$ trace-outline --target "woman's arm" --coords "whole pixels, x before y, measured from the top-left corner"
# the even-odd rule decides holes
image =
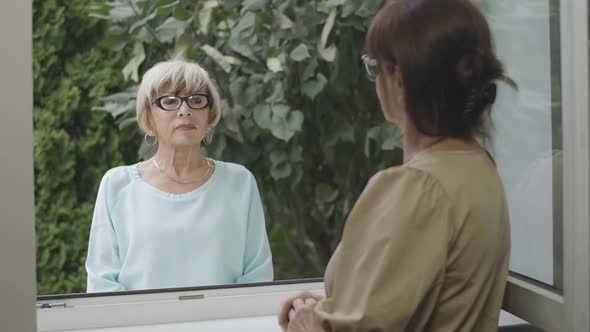
[[[247,220],[246,241],[245,247],[243,275],[235,282],[239,283],[273,281],[273,272],[272,257],[268,240],[262,204],[256,182],[253,176],[250,174],[251,189],[250,192],[250,201]]]
[[[119,250],[116,236],[110,215],[109,210],[108,194],[109,190],[109,173],[107,172],[101,181],[95,205],[88,247],[88,253],[86,262],[87,278],[87,292],[101,292],[125,290],[125,287],[118,282],[118,278],[121,268],[121,263],[119,257]]]

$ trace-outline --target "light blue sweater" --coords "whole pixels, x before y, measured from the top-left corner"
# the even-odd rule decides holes
[[[273,268],[262,206],[255,179],[247,169],[240,165],[218,161],[214,161],[216,167],[214,173],[204,185],[191,192],[183,194],[171,194],[161,191],[142,180],[138,173],[138,164],[111,169],[104,175],[99,188],[91,229],[86,267],[88,292],[97,292],[198,286],[269,281],[273,280]]]

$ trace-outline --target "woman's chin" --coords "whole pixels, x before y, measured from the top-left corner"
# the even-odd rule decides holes
[[[181,148],[196,147],[200,146],[201,140],[199,140],[193,136],[194,137],[178,137],[173,140],[173,146],[176,147]]]

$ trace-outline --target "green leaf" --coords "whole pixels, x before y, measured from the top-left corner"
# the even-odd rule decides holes
[[[276,81],[272,83],[273,88],[272,92],[270,96],[266,98],[266,102],[271,103],[271,104],[283,102],[285,98],[285,90],[282,81]]]
[[[321,183],[316,185],[314,190],[315,194],[316,203],[319,204],[323,204],[330,203],[336,200],[339,194],[338,190],[329,185],[324,183]]]
[[[336,144],[340,142],[355,142],[354,128],[350,122],[344,117],[338,113],[335,114],[333,114],[329,121],[331,125],[324,135],[325,135],[323,146],[324,149],[333,147]]]
[[[247,43],[238,38],[239,37],[232,36],[230,39],[229,44],[230,48],[241,55],[250,59],[254,61],[258,61],[258,60],[252,49],[252,47]]]
[[[163,43],[167,43],[171,42],[178,36],[184,33],[188,25],[188,21],[180,21],[173,17],[170,17],[164,21],[160,26],[156,28],[156,32],[159,41]]]
[[[318,73],[315,80],[309,80],[304,83],[302,89],[303,93],[308,97],[313,100],[314,99],[322,92],[326,85],[328,81],[326,77],[322,74]]]
[[[279,72],[283,70],[281,62],[278,58],[268,58],[266,62],[268,68],[273,72]]]
[[[109,12],[110,19],[115,22],[119,22],[133,17],[137,15],[133,9],[133,8],[127,5],[123,4],[117,4],[116,6],[112,8]]]
[[[304,118],[303,113],[297,110],[290,110],[289,106],[285,105],[277,105],[272,107],[272,126],[270,129],[272,134],[277,138],[283,140],[287,142],[293,137],[295,133],[301,130]]]
[[[247,85],[248,81],[246,77],[241,76],[231,81],[229,86],[231,97],[231,98],[237,102],[239,102],[239,100],[244,98],[244,92]]]
[[[97,106],[92,108],[92,110],[99,111],[104,111],[110,113],[113,118],[117,118],[122,115],[130,112],[134,111],[136,102],[132,99],[124,103],[114,102],[107,102],[101,106]]]
[[[360,17],[361,17],[365,18],[374,16],[378,12],[381,7],[383,3],[383,0],[364,0],[361,5],[356,12],[356,14]]]
[[[167,9],[172,8],[178,5],[181,2],[178,0],[176,0],[169,3],[158,6],[158,9]],[[161,3],[162,1],[158,2]],[[164,0],[163,2],[165,2]]]
[[[147,22],[156,17],[156,13],[155,12],[138,21],[133,24],[129,29],[129,33],[133,33],[136,29],[146,24]]]
[[[284,151],[276,150],[270,153],[270,157],[271,165],[270,171],[271,177],[275,180],[280,180],[288,177],[292,172],[292,168],[287,155]]]
[[[313,59],[313,60],[309,62],[305,69],[303,73],[302,78],[303,81],[307,81],[309,79],[316,76],[316,70],[318,66],[318,61],[315,59]]]
[[[255,123],[261,128],[266,129],[270,129],[272,126],[272,112],[270,108],[270,105],[266,104],[262,104],[264,105],[260,105],[254,109],[253,116]]]
[[[199,26],[199,31],[204,34],[208,34],[209,30],[209,26],[211,21],[213,10],[213,8],[205,8],[201,10],[200,10],[198,14]]]
[[[280,29],[286,30],[287,29],[291,29],[294,25],[293,21],[287,16],[279,11],[274,9],[273,13],[275,17],[279,24]]]
[[[209,56],[228,74],[231,70],[231,66],[234,65],[240,64],[239,60],[233,57],[229,56],[225,56],[213,47],[209,45],[204,45],[201,49]]]
[[[266,6],[269,1],[270,0],[244,0],[243,3],[241,12],[243,13],[247,11],[256,11],[262,9]]]
[[[346,3],[347,0],[328,0],[327,3],[328,6],[330,7],[334,7],[342,5],[345,3]]]
[[[347,1],[344,5],[342,11],[342,18],[347,18],[357,10],[358,6],[359,3],[356,1]]]
[[[327,48],[321,48],[323,47],[318,48],[318,51],[321,57],[325,60],[329,62],[333,62],[335,60],[337,52],[337,49],[335,45],[332,45]]]
[[[330,13],[322,30],[320,41],[320,48],[322,49],[326,47],[329,36],[332,29],[334,27],[335,21],[337,14],[337,9],[333,9]]]
[[[264,104],[254,109],[254,120],[258,126],[264,129],[270,130],[272,135],[277,138],[287,142],[293,137],[295,133],[301,130],[304,118],[303,113],[298,110],[291,110],[289,106],[284,104],[272,105]]]
[[[302,43],[296,47],[290,54],[290,57],[295,61],[299,62],[304,60],[310,57],[309,51],[307,46]]]
[[[365,144],[364,151],[366,156],[370,157],[379,152],[378,149],[385,150],[392,150],[403,147],[402,135],[399,128],[390,123],[384,123],[384,124],[370,128],[367,132],[365,140]]]
[[[241,37],[239,38],[245,39],[249,37],[254,34],[255,28],[256,15],[254,13],[248,12],[241,17],[237,24],[232,30],[232,34],[236,33]]]
[[[142,42],[136,42],[134,46],[133,55],[131,59],[123,69],[122,72],[125,80],[131,79],[132,81],[137,82],[139,81],[138,72],[139,67],[145,59],[145,51]]]
[[[292,163],[296,163],[303,162],[303,147],[298,145],[299,146],[294,146],[291,150],[289,154],[289,158]]]
[[[185,7],[181,6],[176,6],[174,10],[174,16],[177,20],[182,21],[189,21],[191,18],[193,14],[194,13],[189,12]]]

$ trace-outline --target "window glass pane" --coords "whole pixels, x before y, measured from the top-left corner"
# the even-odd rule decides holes
[[[509,75],[518,83],[520,89],[516,92],[505,86],[501,88],[500,98],[494,110],[495,135],[494,140],[495,154],[508,196],[511,213],[512,246],[511,271],[557,288],[562,288],[562,191],[562,151],[560,75],[559,1],[544,1],[534,0],[514,1],[482,1],[482,6],[491,24],[499,55],[508,68]]]
[[[153,137],[144,138],[136,123],[135,102],[138,84],[145,72],[156,63],[181,54],[206,68],[219,88],[222,120],[212,133],[212,144],[201,147],[210,158],[243,165],[254,175],[261,197],[272,255],[275,280],[321,277],[340,236],[345,219],[369,177],[378,170],[401,162],[401,140],[398,129],[384,122],[378,107],[374,84],[366,80],[360,60],[368,23],[385,1],[274,1],[273,10],[266,10],[261,1],[114,1],[99,0],[90,2],[66,1],[34,1],[35,135],[35,174],[38,294],[78,293],[86,291],[86,258],[91,224],[100,180],[109,169],[118,166],[133,165],[152,156],[157,147]],[[230,259],[245,257],[242,252],[227,252],[219,257],[207,256],[207,251],[224,249],[231,235],[239,232],[241,226],[227,227],[220,241],[181,229],[169,229],[176,216],[160,220],[166,231],[156,232],[156,228],[131,233],[135,240],[153,231],[153,244],[138,252],[143,258],[163,254],[173,246],[190,248],[161,262],[170,266],[128,272],[139,279],[148,279],[155,273],[166,273],[166,278],[182,277],[188,267],[211,271],[224,268]],[[120,241],[130,223],[148,220],[151,215],[144,212],[151,207],[153,213],[164,213],[163,205],[149,204],[121,211],[131,199],[121,187],[107,195],[103,216],[108,216],[113,225],[101,226],[102,238],[114,239],[112,249],[96,256],[102,259],[102,271],[115,284],[124,279],[115,265],[126,258],[131,241]],[[232,284],[241,280],[236,274],[228,278],[186,283],[165,282],[152,288]],[[228,196],[211,208],[221,213],[237,209],[238,202]],[[176,263],[191,259],[208,261],[209,265]],[[166,166],[164,162],[146,165],[153,169]],[[129,213],[130,217],[121,222],[120,213]],[[152,104],[155,112],[166,117],[165,113]],[[245,263],[236,268],[239,273],[249,265]],[[237,185],[227,196],[240,191]],[[240,239],[229,243],[239,247]],[[183,95],[183,91],[164,91]]]

